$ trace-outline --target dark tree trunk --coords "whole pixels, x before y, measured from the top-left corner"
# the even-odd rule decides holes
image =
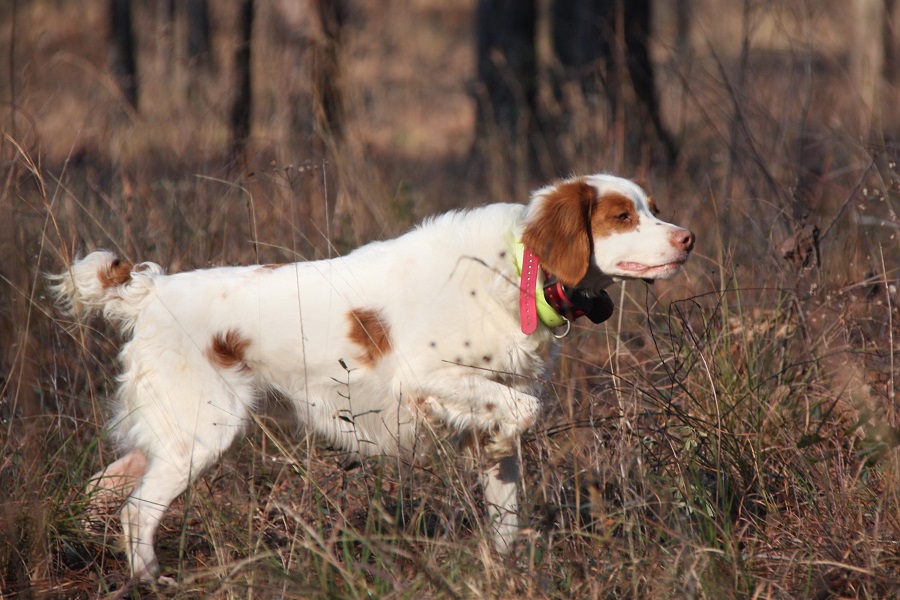
[[[191,66],[210,67],[211,63],[210,22],[208,0],[188,0],[185,4],[187,25],[187,47],[188,61]]]
[[[691,11],[690,0],[675,0],[676,12],[676,55],[679,60],[685,60],[688,54],[690,47],[691,25],[691,20],[690,15]]]
[[[612,64],[613,50],[611,45],[615,38],[615,22],[613,18],[616,0],[558,0],[552,3],[551,12],[553,46],[556,56],[565,72],[564,78],[577,79],[585,94],[594,94],[602,90],[612,99],[617,93],[617,88],[609,79],[613,74]]]
[[[677,157],[677,147],[672,138],[662,123],[658,96],[655,86],[655,75],[649,52],[649,38],[652,25],[652,13],[651,0],[621,0],[619,6],[624,6],[624,29],[626,56],[625,61],[635,94],[645,113],[650,119],[654,127],[656,134],[666,150],[667,160],[671,165]]]
[[[135,42],[132,23],[131,4],[130,0],[109,0],[108,7],[109,15],[110,67],[124,97],[128,104],[136,110],[138,106],[138,81],[135,51]]]
[[[232,136],[231,151],[232,160],[240,161],[244,160],[250,129],[252,108],[251,43],[254,15],[254,9],[253,0],[241,0],[239,24],[241,29],[239,43],[236,51],[235,60],[236,92],[231,114],[231,132]]]
[[[535,43],[537,8],[535,0],[480,0],[477,11],[477,72],[478,84],[477,113],[480,135],[493,131],[516,142],[517,133],[531,129],[536,111],[537,85],[537,59]]]
[[[630,79],[636,100],[642,113],[639,120],[652,122],[653,133],[663,144],[669,163],[676,159],[677,147],[661,121],[658,96],[655,88],[654,71],[648,48],[652,17],[651,0],[554,0],[551,11],[554,50],[564,71],[563,79],[576,79],[585,94],[591,96],[604,92],[610,103],[609,119],[618,118],[622,113],[624,79]]]
[[[341,78],[340,55],[343,28],[346,21],[346,9],[345,0],[317,0],[315,6],[324,36],[313,60],[313,97],[316,127],[322,135],[341,138],[343,122],[343,101],[340,82]]]
[[[897,38],[898,34],[895,27],[899,19],[895,12],[896,3],[895,0],[884,0],[884,16],[882,36],[883,53],[884,59],[882,73],[884,80],[890,84],[896,84],[900,78],[900,45]]]

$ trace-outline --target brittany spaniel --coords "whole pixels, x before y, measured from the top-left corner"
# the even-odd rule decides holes
[[[212,268],[169,275],[155,263],[128,264],[100,249],[74,262],[66,272],[50,277],[58,302],[72,314],[99,310],[130,339],[121,349],[122,368],[111,427],[123,455],[92,478],[94,491],[130,491],[120,516],[133,575],[153,580],[159,572],[153,545],[158,524],[169,504],[222,455],[244,429],[265,391],[273,389],[293,403],[298,420],[324,444],[356,456],[389,455],[413,458],[437,438],[479,453],[483,467],[480,476],[495,544],[503,552],[517,533],[518,439],[538,419],[542,409],[535,383],[545,364],[545,349],[556,333],[582,314],[599,323],[609,317],[614,307],[603,289],[618,279],[665,279],[679,273],[694,247],[694,233],[656,218],[653,200],[637,185],[625,179],[603,174],[567,179],[536,191],[527,205],[497,204],[435,216],[398,239],[371,243],[341,258],[292,264]]]

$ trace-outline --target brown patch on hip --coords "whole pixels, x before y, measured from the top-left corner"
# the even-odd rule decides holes
[[[359,347],[362,351],[356,358],[365,366],[372,368],[380,361],[382,357],[391,352],[392,348],[389,326],[381,310],[367,309],[351,309],[347,314],[350,324],[348,339]]]
[[[207,357],[213,365],[223,369],[236,368],[243,370],[250,370],[245,360],[246,350],[251,341],[245,337],[237,329],[231,329],[214,335],[207,351]]]

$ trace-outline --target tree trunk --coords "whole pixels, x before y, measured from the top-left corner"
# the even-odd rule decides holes
[[[231,114],[231,131],[232,135],[231,150],[231,159],[242,163],[246,158],[246,148],[250,133],[251,117],[252,110],[251,43],[254,15],[254,9],[253,0],[241,0],[240,9],[240,38],[235,57],[236,92]]]
[[[135,42],[132,24],[131,4],[130,0],[109,0],[108,6],[109,26],[109,61],[112,72],[127,103],[134,109],[138,109],[138,82],[135,49]]]
[[[537,11],[535,0],[480,0],[477,11],[477,73],[478,83],[477,114],[480,133],[495,131],[515,142],[518,133],[529,130],[536,110],[537,84],[537,60],[535,42]]]
[[[882,67],[882,75],[884,80],[889,84],[893,85],[897,84],[900,79],[900,45],[897,38],[898,34],[897,27],[897,23],[900,18],[895,12],[896,4],[895,0],[884,0],[884,13],[882,39],[884,61]]]
[[[612,61],[612,44],[615,39],[615,22],[613,18],[616,0],[557,0],[552,3],[551,12],[553,49],[563,71],[563,79],[575,79],[585,94],[592,95],[603,90],[611,102],[618,94],[618,85],[613,82],[614,72]]]
[[[346,11],[345,0],[316,0],[315,6],[324,38],[316,50],[312,68],[315,124],[318,131],[322,135],[340,138],[342,133],[343,101],[341,90],[340,50],[343,27],[346,20]]]
[[[651,0],[621,0],[621,4],[624,8],[625,61],[630,79],[639,103],[643,108],[644,116],[649,117],[659,141],[664,145],[667,162],[672,165],[677,157],[677,148],[672,138],[662,123],[658,95],[655,86],[655,75],[649,52],[649,37],[652,25],[652,11]]]
[[[193,67],[210,68],[212,61],[210,34],[210,24],[208,0],[188,0],[185,4],[187,25],[187,53],[189,65]]]
[[[641,137],[656,136],[663,145],[668,163],[674,161],[677,151],[676,145],[662,123],[653,67],[648,48],[652,19],[651,0],[554,0],[551,10],[554,52],[563,70],[562,80],[576,80],[585,96],[592,97],[604,93],[610,105],[608,116],[611,125],[629,117],[623,106],[625,99],[623,87],[630,78],[639,114],[632,117],[641,123],[650,123],[653,128]],[[641,130],[643,126],[639,125],[628,129]]]

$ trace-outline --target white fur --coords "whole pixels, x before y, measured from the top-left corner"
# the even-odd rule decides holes
[[[121,514],[133,574],[150,579],[158,572],[153,546],[154,533],[166,507],[242,433],[263,390],[274,389],[294,403],[298,420],[327,445],[361,455],[412,455],[422,443],[426,429],[462,439],[466,435],[485,440],[486,468],[481,478],[499,549],[507,549],[517,530],[518,437],[538,419],[541,408],[534,382],[544,368],[543,348],[552,338],[546,326],[529,336],[520,331],[518,276],[514,262],[515,246],[528,219],[540,218],[536,209],[553,186],[536,191],[529,206],[502,204],[444,214],[391,241],[371,243],[341,258],[273,267],[225,267],[167,275],[154,263],[141,264],[122,285],[104,287],[98,275],[113,264],[114,254],[99,250],[75,262],[67,272],[52,277],[61,304],[72,311],[101,309],[131,337],[120,352],[123,368],[111,426],[126,455],[98,475],[94,484],[103,487],[103,475],[117,482],[134,480],[134,488]],[[674,275],[691,249],[672,246],[672,231],[686,232],[651,216],[644,191],[627,180],[599,174],[585,179],[599,195],[612,190],[632,198],[642,221],[633,233],[595,239],[595,261],[610,278],[636,276],[620,264],[645,264],[654,277]],[[359,340],[351,340],[352,310],[374,310],[388,330],[389,350],[367,362]],[[231,331],[246,343],[239,351],[240,364],[222,366],[209,358],[214,339]]]

